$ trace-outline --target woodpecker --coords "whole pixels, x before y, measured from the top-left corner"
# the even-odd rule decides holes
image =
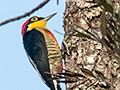
[[[40,75],[42,79],[51,90],[61,90],[60,85],[57,81],[57,80],[51,78],[55,78],[54,77],[53,73],[54,74],[61,72],[62,72],[62,67],[63,69],[62,63],[62,59],[60,53],[60,48],[56,39],[50,30],[46,28],[46,24],[49,19],[53,17],[56,13],[53,14],[45,18],[37,16],[32,17],[25,22],[22,27],[23,44],[26,51],[28,57],[31,63],[35,69]],[[52,74],[47,74],[50,73]]]

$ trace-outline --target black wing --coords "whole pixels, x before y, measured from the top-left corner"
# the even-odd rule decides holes
[[[30,31],[25,33],[23,37],[23,41],[24,47],[27,53],[31,59],[32,61],[32,65],[33,63],[35,64],[37,69],[41,75],[47,85],[53,90],[55,90],[52,79],[51,80],[51,75],[44,72],[50,72],[50,70],[48,58],[48,54],[46,44],[45,39],[42,33],[34,29]],[[35,67],[34,64],[33,66]]]

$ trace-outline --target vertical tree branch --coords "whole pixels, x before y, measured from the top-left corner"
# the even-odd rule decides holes
[[[62,47],[62,54],[65,61],[65,68],[66,70],[64,76],[65,74],[66,89],[69,90],[119,90],[120,88],[120,59],[119,60],[120,54],[119,52],[120,48],[119,27],[120,27],[118,19],[114,20],[114,19],[118,17],[119,13],[118,12],[120,9],[119,4],[120,6],[119,0],[66,0],[66,9],[64,15],[63,22],[64,20],[64,26],[65,34]],[[112,17],[114,16],[115,18]]]

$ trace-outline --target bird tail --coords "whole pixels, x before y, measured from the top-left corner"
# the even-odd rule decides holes
[[[62,90],[60,86],[60,84],[57,85],[57,90]]]
[[[54,86],[55,89],[50,89],[53,90],[62,90],[60,86],[60,84],[61,83],[57,82],[57,80],[53,80]]]

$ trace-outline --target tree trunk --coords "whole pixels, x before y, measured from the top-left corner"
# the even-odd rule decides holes
[[[66,89],[69,90],[120,90],[120,68],[119,59],[114,56],[114,55],[110,53],[110,51],[106,46],[99,42],[103,37],[104,35],[104,28],[102,33],[101,31],[101,22],[105,24],[106,24],[106,21],[103,22],[104,19],[107,15],[105,11],[104,13],[103,7],[96,6],[94,6],[98,4],[87,2],[88,1],[93,1],[91,0],[67,0],[66,3],[66,9],[64,15],[63,22],[64,20],[64,26],[65,34],[62,46],[62,54],[65,61],[65,69],[66,73],[65,75]],[[105,17],[104,16],[103,18],[104,14],[106,14]],[[113,2],[114,4],[116,3],[114,2]],[[95,39],[98,38],[100,39]]]

